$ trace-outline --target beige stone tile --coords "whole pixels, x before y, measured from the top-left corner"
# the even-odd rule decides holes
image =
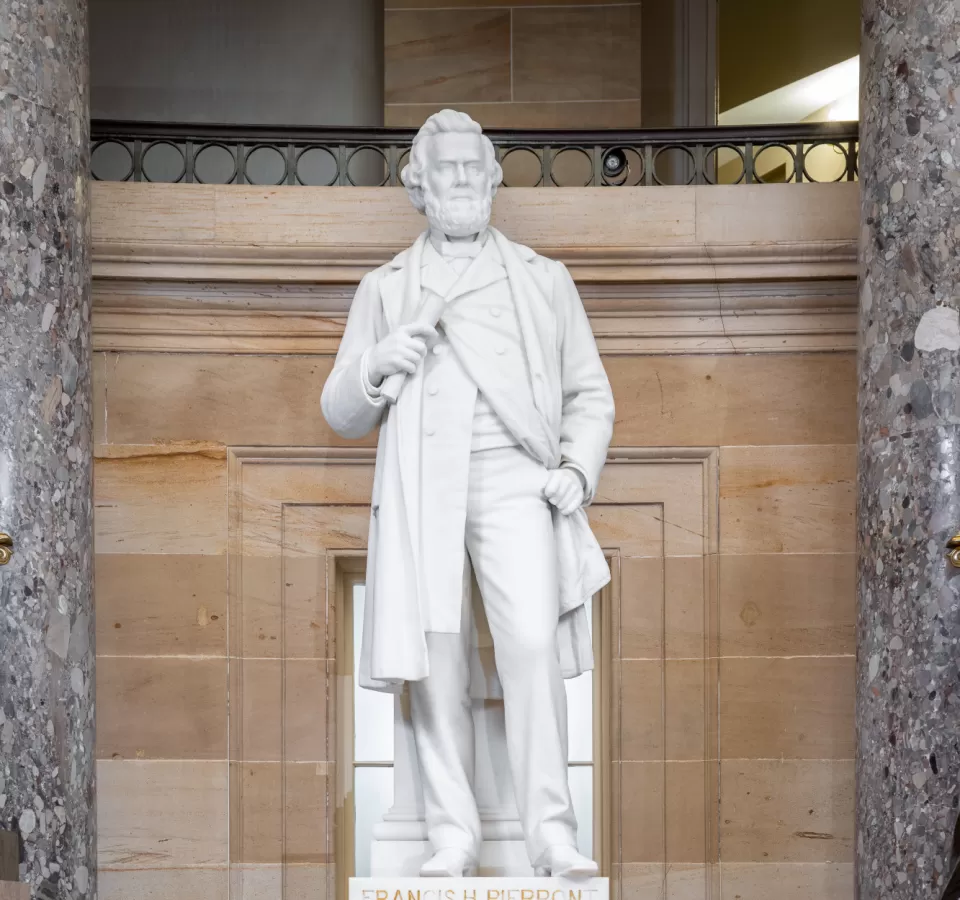
[[[253,658],[280,658],[283,654],[284,622],[297,620],[306,625],[305,637],[317,656],[326,657],[326,645],[318,646],[318,638],[325,633],[322,618],[307,612],[306,622],[299,616],[286,621],[283,608],[283,558],[277,555],[267,557],[244,555],[240,560],[238,582],[232,586],[230,617],[231,629],[229,652],[232,657]],[[287,654],[293,655],[288,647]]]
[[[213,354],[123,353],[114,355],[107,379],[110,440],[115,443],[146,443],[194,440],[215,441],[230,445],[307,446],[373,445],[377,441],[375,432],[362,442],[342,440],[328,427],[320,409],[320,394],[333,362],[331,358],[311,356],[268,356]]]
[[[602,187],[581,188],[576,191],[555,191],[518,187],[500,193],[494,206],[493,224],[515,239],[539,248],[586,248],[626,246],[635,247],[668,244],[687,245],[693,243],[694,193],[690,186],[653,191],[637,188],[610,189]]]
[[[323,558],[298,557],[284,556],[284,610],[285,644],[288,657],[309,657],[334,658],[336,654],[336,598],[332,582],[329,596],[326,583],[327,567],[333,568],[333,562]],[[330,572],[331,582],[335,573]]]
[[[231,900],[276,900],[279,896],[285,900],[325,900],[328,896],[332,897],[335,889],[333,865],[301,864],[288,864],[239,865],[232,868],[231,875]]]
[[[225,658],[153,657],[106,657],[97,658],[97,756],[101,759],[225,759],[227,755],[227,662]]]
[[[317,514],[312,519],[319,530],[310,539],[323,546],[328,553],[353,552],[365,549],[369,531],[369,497],[358,503],[325,503],[316,505]],[[242,552],[246,558],[279,556],[283,550],[281,519],[284,513],[280,502],[272,502],[263,498],[245,498],[244,519],[245,523],[242,538]],[[288,548],[284,555],[295,559],[296,548]]]
[[[284,559],[273,557],[244,557],[241,562],[241,579],[232,613],[233,619],[231,655],[244,657],[289,658],[324,659],[335,655],[333,607],[327,607],[325,584],[314,570],[323,565],[323,561],[304,559]]]
[[[641,104],[639,100],[606,100],[594,102],[457,103],[457,109],[467,113],[486,129],[633,129],[641,127]],[[385,109],[385,124],[389,127],[419,127],[430,115],[445,107],[443,103],[419,104],[386,104]]]
[[[114,184],[124,198],[124,219],[98,222],[99,252],[128,257],[137,246],[129,247],[140,217],[152,217],[159,222],[155,236],[174,257],[215,254],[241,260],[256,249],[257,260],[305,259],[303,247],[311,248],[307,256],[335,263],[327,278],[354,278],[357,266],[370,267],[411,243],[422,230],[423,220],[410,205],[403,188],[352,188],[334,192],[324,187],[278,187],[204,186],[214,197],[217,229],[212,236],[182,240],[176,228],[163,232],[162,219],[134,185]],[[716,188],[687,186],[648,190],[644,188],[585,188],[574,191],[546,191],[540,188],[517,188],[501,193],[494,207],[493,223],[518,240],[571,261],[575,250],[626,248],[629,254],[637,248],[670,246],[670,257],[678,251],[700,247],[696,223],[698,197]],[[816,214],[829,214],[836,204],[848,207],[857,218],[856,184],[846,185],[809,185],[793,191],[791,203],[813,211],[785,217],[768,197],[773,185],[733,186],[735,204],[749,195],[777,210],[775,217],[768,217],[762,238],[765,246],[798,239],[794,219]],[[162,204],[171,208],[189,200],[189,185],[162,185]],[[316,269],[293,262],[288,271],[291,279],[315,279]],[[101,256],[97,271],[118,273],[120,269]],[[266,264],[260,268],[244,266],[244,277],[254,277],[255,272],[277,271]],[[816,252],[829,258],[834,246],[829,242]],[[840,246],[845,254],[855,229],[847,233]],[[616,269],[603,272],[603,280],[616,280]],[[736,230],[728,238],[737,245],[744,243]]]
[[[672,450],[648,449],[636,458],[630,458],[620,453],[615,444],[610,454],[614,459],[604,467],[596,492],[594,503],[663,503],[671,501],[676,505],[682,502],[685,518],[681,523],[687,527],[693,524],[692,515],[703,517],[703,459],[698,454],[689,459],[678,459]],[[675,512],[673,518],[678,518]]]
[[[659,557],[663,554],[662,507],[655,503],[631,505],[613,505],[600,502],[590,506],[587,511],[591,527],[600,545],[605,549],[618,549],[622,554],[639,557]]]
[[[658,760],[664,758],[664,722],[663,718],[664,688],[662,662],[655,660],[627,660],[614,665],[615,680],[619,687],[619,719],[620,741],[611,747],[615,759],[636,760]]]
[[[231,702],[237,702],[238,714],[231,717],[231,758],[236,761],[267,761],[308,762],[325,761],[333,751],[327,745],[327,696],[335,687],[335,682],[328,683],[326,660],[232,659],[230,672],[231,686]]]
[[[101,900],[170,900],[228,900],[228,869],[224,866],[216,867],[139,869],[121,870],[99,868],[98,877],[98,895]]]
[[[665,892],[666,864],[662,862],[652,863],[627,863],[612,866],[610,881],[611,900],[662,900]]]
[[[374,472],[373,459],[357,464],[335,464],[324,458],[309,459],[298,465],[279,459],[256,463],[244,463],[242,477],[242,529],[240,545],[244,559],[279,557],[321,560],[325,553],[360,550],[366,546],[370,518],[369,507]]]
[[[148,449],[144,455],[118,459],[98,458],[95,462],[94,494],[95,500],[95,539],[96,553],[210,555],[221,556],[226,553],[227,483],[227,465],[224,453],[154,454]]]
[[[859,230],[859,184],[852,182],[836,184],[809,184],[797,191],[797,185],[766,184],[761,187],[770,194],[737,195],[738,185],[713,185],[697,187],[697,238],[705,242],[765,243],[775,234],[777,240],[810,242],[846,241]]]
[[[326,863],[332,861],[332,851],[327,842],[328,791],[331,787],[327,764],[303,763],[231,763],[231,859],[244,864],[269,863]]]
[[[700,864],[678,863],[629,863],[621,866],[622,881],[619,887],[619,897],[623,900],[702,900],[710,896],[707,892],[707,879],[709,875],[709,867]],[[616,896],[614,878],[611,878],[611,896]]]
[[[621,864],[636,862],[663,862],[665,858],[664,835],[664,792],[665,778],[664,765],[660,763],[631,762],[618,765],[621,810],[620,819]]]
[[[222,286],[204,289],[210,282],[194,282],[176,286],[161,281],[152,293],[149,288],[124,292],[118,285],[99,277],[95,282],[93,340],[94,349],[111,353],[111,359],[119,353],[238,353],[252,355],[310,355],[332,357],[337,352],[347,316],[309,312],[311,308],[333,305],[338,310],[348,303],[353,292],[349,284],[328,290],[328,296],[316,296],[324,290],[315,285],[283,290],[286,308],[307,308],[305,315],[246,308],[251,304],[264,304],[261,290],[251,285],[246,289],[230,282],[233,288]],[[203,312],[189,308],[190,302],[199,299],[208,304]],[[209,307],[219,304],[229,309],[226,315]],[[150,308],[150,302],[164,304],[162,309]],[[189,290],[193,284],[199,285],[196,291]]]
[[[773,897],[782,900],[850,900],[854,897],[854,871],[852,863],[725,863],[721,865],[722,877],[722,900],[769,900]]]
[[[619,561],[620,569],[620,589],[619,622],[614,623],[615,632],[614,645],[623,659],[660,659],[663,655],[664,643],[663,639],[665,598],[664,592],[665,574],[665,560],[661,557],[633,557],[621,556]]]
[[[404,188],[374,187],[344,189],[343,193],[324,187],[264,187],[248,188],[225,184],[216,194],[217,223],[216,242],[222,244],[254,244],[294,246],[298,244],[331,245],[356,249],[377,247],[382,262],[388,262],[392,254],[383,252],[383,247],[396,247],[397,252],[412,243],[423,229],[423,218],[410,204]],[[180,198],[170,192],[168,202],[175,203]],[[164,190],[179,186],[165,185]]]
[[[330,799],[334,786],[332,774],[328,774],[326,768],[311,764],[289,763],[284,766],[286,773],[285,806],[286,828],[286,842],[283,858],[287,863],[297,865],[333,863],[335,859],[332,832],[333,811]]]
[[[695,760],[704,758],[705,748],[704,742],[706,663],[701,660],[625,660],[618,663],[620,687],[620,758],[624,760]]]
[[[335,898],[335,867],[331,864],[322,865],[312,864],[290,863],[285,868],[284,900],[324,900],[328,897]],[[263,896],[263,900],[273,900],[276,894]],[[245,900],[259,900],[259,898],[245,898]]]
[[[421,10],[387,11],[384,21],[385,66],[384,77],[386,102],[420,102],[505,101],[511,99],[511,19],[509,9]]]
[[[310,245],[335,245],[356,251],[372,247],[385,263],[391,255],[382,248],[404,249],[422,232],[423,219],[411,206],[403,188],[351,188],[335,192],[323,187],[249,188],[227,185],[217,188],[217,243],[282,247]],[[491,223],[516,239],[532,246],[562,253],[565,248],[628,248],[670,245],[694,246],[696,238],[695,211],[696,195],[694,187],[666,187],[652,192],[643,188],[584,188],[574,192],[518,187],[498,194]],[[169,203],[179,202],[178,185],[164,185],[163,192]],[[122,232],[113,238],[122,241],[128,236]]]
[[[854,813],[854,761],[823,760],[731,760],[721,762],[720,846],[721,857],[725,862],[851,862],[853,857]]]
[[[785,444],[840,444],[856,442],[856,367],[854,354],[760,354],[756,355],[607,357],[604,362],[617,404],[613,446],[727,446]]]
[[[605,549],[617,549],[625,556],[681,556],[700,555],[706,551],[709,537],[706,533],[703,488],[699,478],[702,471],[699,467],[675,467],[685,469],[688,476],[669,484],[669,467],[646,464],[635,468],[646,468],[651,480],[662,474],[667,483],[649,487],[647,495],[627,498],[609,490],[602,479],[597,498],[587,511],[591,524],[599,542]],[[606,471],[619,467],[608,466]]]
[[[855,754],[854,708],[855,698],[855,660],[853,656],[842,657],[726,658],[720,660],[720,686],[721,756],[726,758],[852,759]]]
[[[830,554],[778,554],[720,557],[720,651],[722,655],[832,655],[853,653],[855,648],[856,604],[856,562],[853,553]]]
[[[721,552],[725,554],[853,552],[855,538],[854,519],[855,505],[856,449],[854,445],[828,445],[824,446],[726,447],[721,450],[720,471],[720,513],[722,525]]]
[[[330,501],[324,500],[315,505],[291,507],[284,510],[283,538],[285,560],[292,561],[303,559],[316,561],[322,565],[325,552],[360,549],[366,546],[370,523],[369,501],[370,496],[366,489],[372,470],[372,466],[357,479],[351,477],[350,467],[344,466],[339,468],[350,480],[350,502],[363,495],[360,503],[345,508],[335,500]]]
[[[706,782],[703,762],[624,762],[621,770],[622,788],[621,843],[623,864],[667,861],[673,863],[703,863],[705,859],[706,809]]]
[[[156,185],[131,183],[92,182],[90,186],[92,237],[94,249],[102,240],[145,241],[158,240],[192,242],[213,241],[216,218],[215,212],[216,192],[213,187],[199,184],[180,185],[176,202],[171,203],[169,194],[164,190],[157,191]]]
[[[513,98],[522,101],[597,100],[640,99],[640,39],[641,7],[637,4],[590,8],[547,8],[515,9],[513,13]]]
[[[227,560],[224,556],[167,554],[134,554],[108,553],[95,556],[97,652],[101,655],[226,655]]]
[[[704,630],[705,587],[703,557],[650,557],[644,558],[622,557],[620,561],[621,571],[621,592],[619,634],[619,650],[622,658],[660,658],[663,654],[663,639],[666,635],[666,658],[691,658],[704,655],[706,645]]]
[[[29,885],[16,882],[4,881],[0,883],[0,900],[30,900],[31,889]]]
[[[302,508],[284,510],[284,525],[290,532],[286,542],[292,552],[315,556],[329,545],[309,532],[315,520],[310,517],[322,516],[329,512],[322,509],[313,510],[309,507],[340,506],[369,506],[374,477],[374,458],[371,452],[360,462],[334,462],[324,456],[308,457],[294,463],[280,455],[276,458],[269,458],[269,450],[265,459],[243,462],[243,496],[245,521],[255,522],[257,528],[266,527],[265,522],[279,531],[281,524],[281,504],[296,504]]]
[[[719,867],[713,867],[706,865],[675,863],[668,863],[667,868],[667,887],[665,900],[702,900],[718,894],[711,894],[711,879],[719,881],[718,877]]]
[[[663,552],[668,556],[686,556],[703,554],[708,548],[708,511],[706,507],[703,459],[692,459],[688,461],[670,460],[671,451],[665,451],[662,458],[639,459],[610,463],[604,468],[589,515],[594,515],[594,508],[610,504],[616,505],[604,510],[603,521],[609,528],[607,547],[618,547],[622,555],[649,556],[649,551],[634,552],[632,548],[647,545],[654,529],[659,529],[662,535]],[[625,510],[624,516],[632,519],[639,515],[651,518],[639,541],[633,537],[635,532],[627,522],[618,520],[618,509]],[[617,456],[617,449],[612,449],[610,455]]]
[[[97,764],[98,861],[102,867],[114,869],[179,868],[190,866],[221,866],[227,864],[227,763],[207,761],[170,761],[100,760]]]
[[[708,660],[665,660],[665,670],[666,690],[664,707],[666,744],[665,753],[667,760],[695,760],[705,758],[707,751],[705,740],[706,714],[705,703],[710,670]]]
[[[720,556],[716,553],[711,553],[703,558],[705,573],[705,587],[706,595],[704,611],[704,635],[705,639],[704,654],[710,657],[718,657],[720,649],[721,616],[720,607]],[[719,530],[719,521],[716,528]],[[716,541],[719,543],[719,534]]]

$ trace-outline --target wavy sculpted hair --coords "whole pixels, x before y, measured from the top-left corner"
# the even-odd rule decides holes
[[[481,126],[465,113],[449,109],[445,109],[430,116],[414,138],[410,153],[409,162],[401,171],[401,178],[413,206],[422,214],[426,208],[423,193],[423,177],[426,164],[425,145],[426,139],[440,133],[473,133],[481,135],[491,171],[491,200],[503,178],[502,168],[496,158],[496,153],[492,143],[483,133]]]

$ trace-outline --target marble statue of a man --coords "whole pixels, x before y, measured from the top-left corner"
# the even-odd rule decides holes
[[[402,178],[414,206],[426,215],[429,227],[408,250],[363,278],[349,313],[344,337],[321,399],[325,418],[339,435],[358,439],[380,424],[373,492],[360,672],[363,687],[392,691],[409,682],[412,724],[421,773],[427,832],[434,854],[422,867],[421,875],[460,876],[473,872],[480,846],[480,819],[472,791],[474,742],[470,703],[464,596],[471,565],[481,592],[503,694],[508,758],[528,855],[537,874],[580,878],[596,874],[596,864],[576,851],[576,824],[567,777],[567,714],[563,680],[593,667],[585,600],[609,580],[609,570],[582,508],[593,498],[615,421],[612,394],[579,294],[565,266],[510,240],[489,225],[492,201],[503,175],[492,144],[468,115],[446,109],[430,117],[417,134]]]

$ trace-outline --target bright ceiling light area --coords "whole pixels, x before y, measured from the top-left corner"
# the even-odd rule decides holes
[[[859,73],[859,57],[856,56],[746,102],[719,115],[719,125],[742,125],[854,120],[858,119]]]

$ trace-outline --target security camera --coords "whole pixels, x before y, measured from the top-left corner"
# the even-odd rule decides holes
[[[629,175],[629,166],[625,152],[620,147],[606,151],[603,157],[602,164],[604,180],[608,183],[613,184],[623,184]]]

